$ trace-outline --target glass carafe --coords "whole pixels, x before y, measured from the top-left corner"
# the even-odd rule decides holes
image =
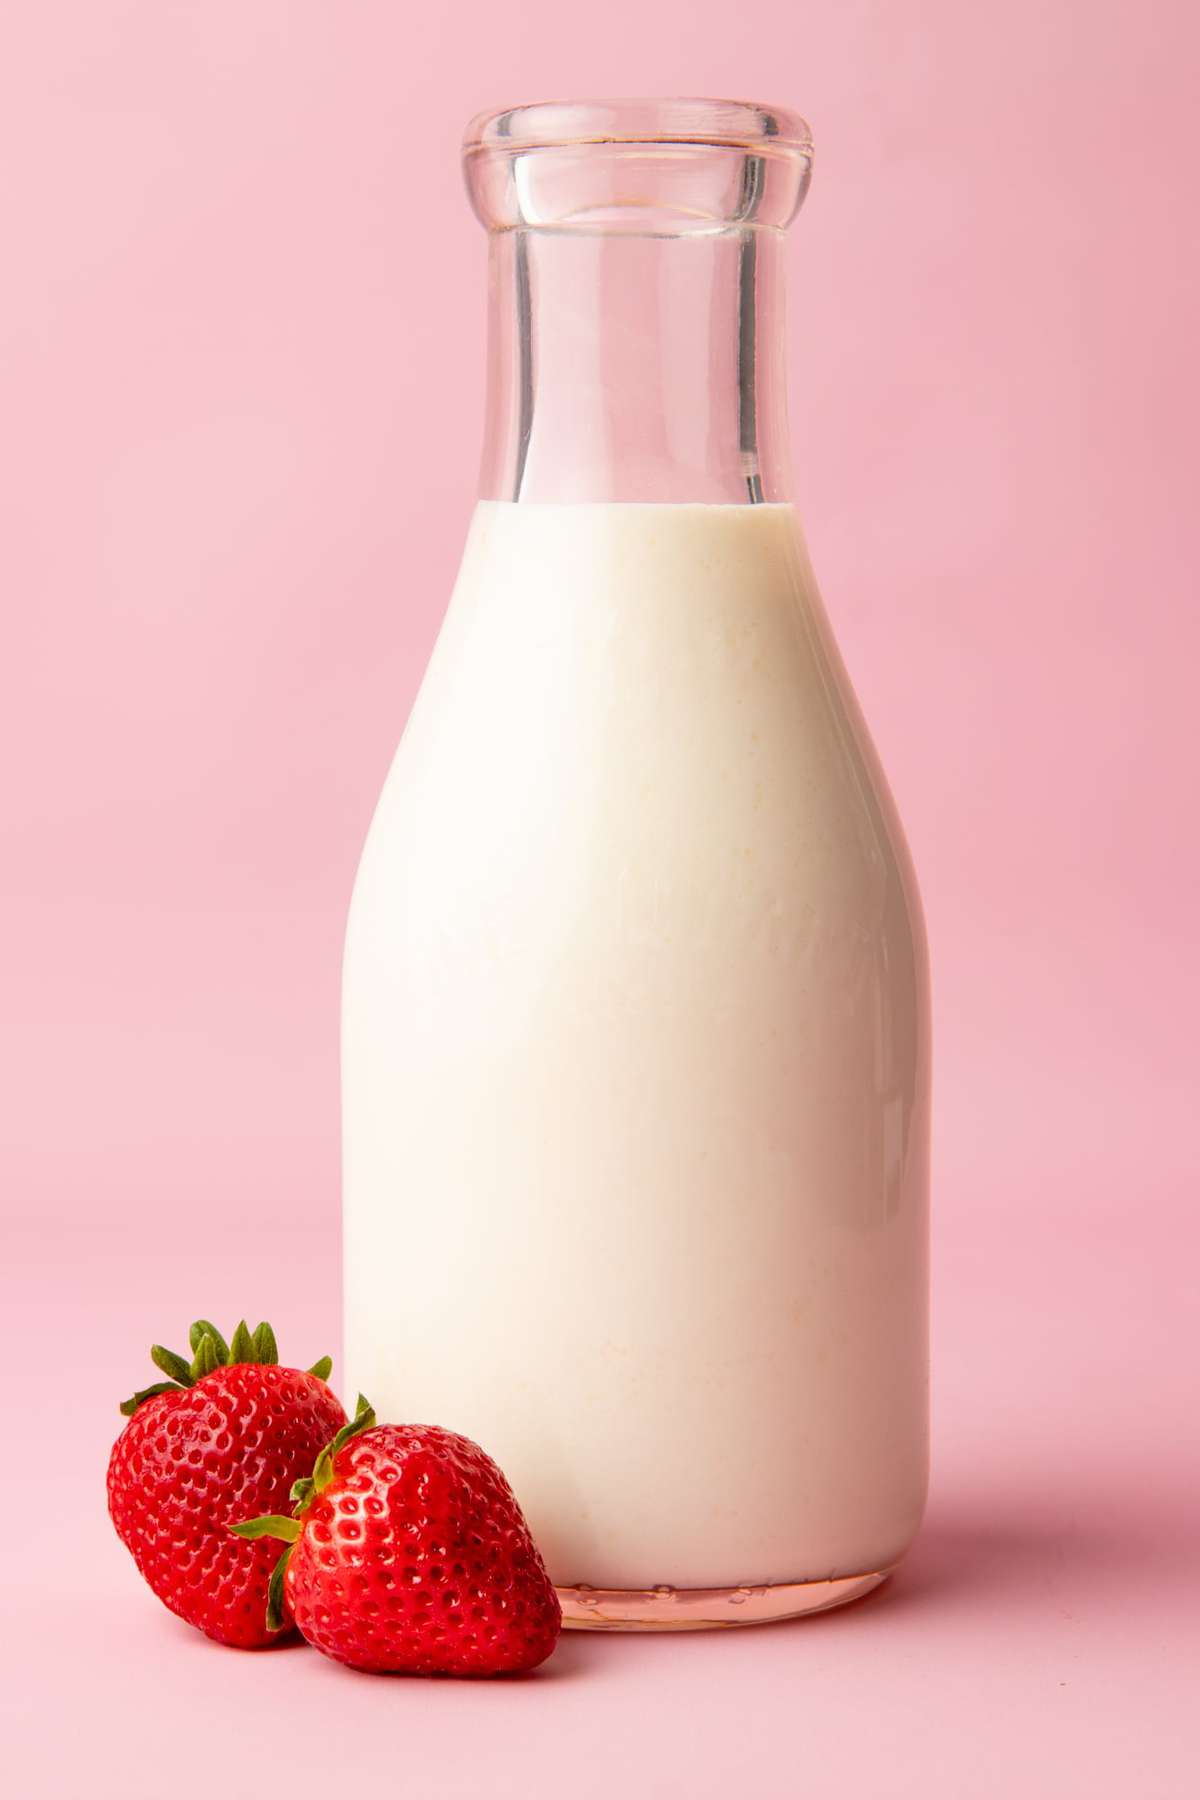
[[[573,1625],[624,1629],[741,1624],[819,1609],[867,1592],[897,1563],[919,1526],[927,1476],[928,977],[919,903],[902,833],[818,598],[791,503],[783,362],[783,235],[807,188],[812,144],[798,117],[737,102],[674,100],[525,106],[477,120],[465,139],[466,184],[489,241],[490,342],[482,487],[446,620],[373,819],[353,895],[345,956],[343,1030],[346,1357],[349,1376],[386,1418],[439,1423],[479,1440],[512,1480]]]

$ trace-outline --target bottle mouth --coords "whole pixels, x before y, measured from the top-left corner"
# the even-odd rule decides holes
[[[473,208],[488,230],[523,229],[680,236],[753,228],[783,230],[799,208],[809,185],[813,148],[808,124],[795,112],[743,101],[695,98],[664,98],[539,102],[481,114],[468,125],[463,144],[464,173]]]

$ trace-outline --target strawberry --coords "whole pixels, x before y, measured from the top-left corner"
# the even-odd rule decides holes
[[[287,1506],[291,1487],[346,1417],[342,1407],[325,1383],[332,1362],[325,1357],[306,1373],[278,1366],[274,1332],[264,1322],[252,1336],[243,1320],[228,1346],[216,1328],[202,1319],[191,1326],[192,1363],[156,1345],[151,1359],[170,1379],[138,1392],[120,1408],[130,1419],[114,1446],[108,1468],[108,1505],[114,1525],[149,1585],[169,1609],[219,1642],[250,1649],[279,1640],[264,1622],[273,1555],[269,1546],[239,1542],[227,1527],[249,1509]]]
[[[496,1464],[472,1441],[443,1428],[407,1425],[376,1426],[374,1412],[360,1395],[355,1420],[341,1429],[318,1458],[311,1478],[296,1482],[294,1516],[266,1516],[232,1526],[243,1539],[274,1537],[288,1542],[271,1581],[271,1624],[278,1624],[287,1608],[307,1642],[335,1660],[364,1671],[424,1674],[491,1675],[533,1669],[552,1652],[562,1626],[559,1601],[514,1495]]]

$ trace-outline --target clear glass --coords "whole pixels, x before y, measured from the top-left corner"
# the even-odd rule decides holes
[[[785,498],[791,490],[782,358],[782,232],[801,203],[809,179],[811,144],[806,125],[794,116],[730,102],[666,101],[530,106],[479,119],[466,133],[464,169],[474,209],[489,230],[490,356],[481,496],[498,500],[752,502]]]
[[[437,1421],[479,1439],[511,1477],[574,1627],[684,1630],[768,1621],[843,1604],[882,1582],[916,1533],[926,1490],[929,1033],[926,951],[917,890],[898,819],[821,606],[792,507],[783,363],[783,236],[808,187],[812,142],[797,116],[736,101],[664,100],[535,104],[475,120],[463,146],[467,189],[489,239],[489,363],[480,495],[451,606],[365,845],[348,924],[343,1004],[346,1344],[349,1379],[391,1416]]]

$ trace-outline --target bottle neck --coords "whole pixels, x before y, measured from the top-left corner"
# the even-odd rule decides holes
[[[498,500],[749,504],[788,499],[791,491],[783,352],[782,232],[756,225],[709,232],[658,236],[604,231],[511,229],[489,235],[489,341],[486,421],[480,496]]]

